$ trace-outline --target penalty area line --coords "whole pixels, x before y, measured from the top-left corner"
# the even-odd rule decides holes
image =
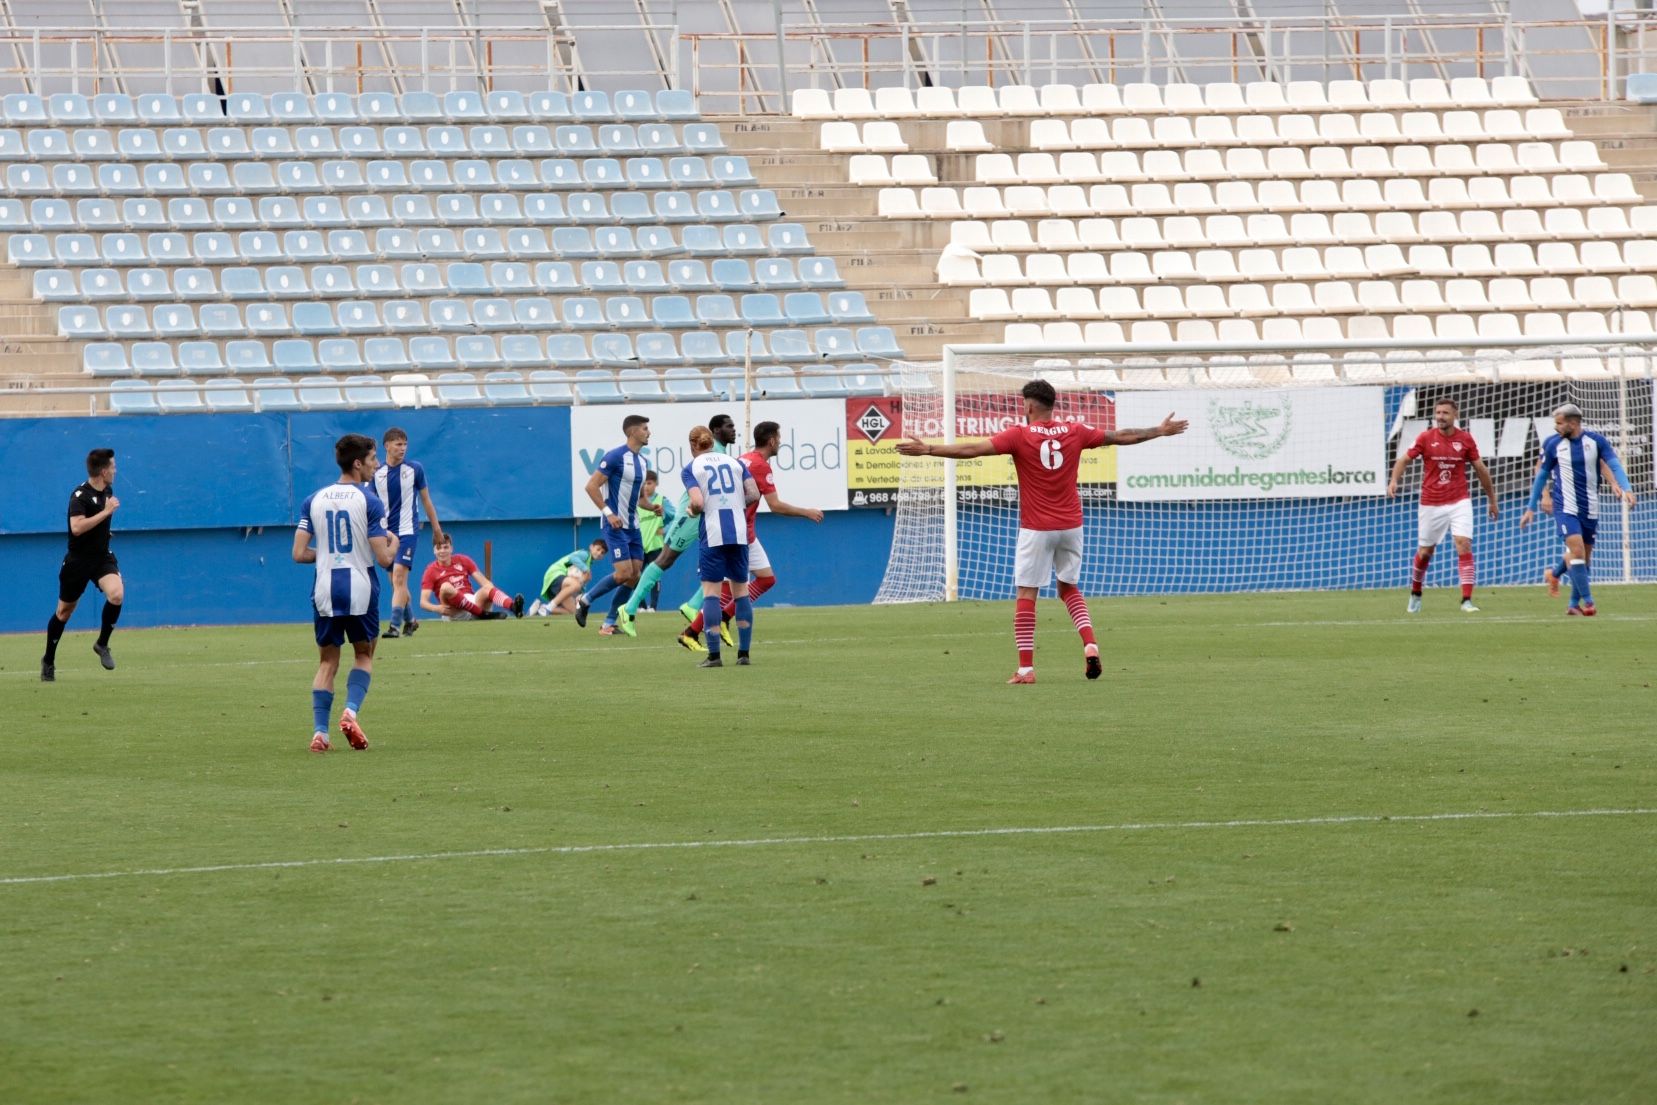
[[[1657,816],[1657,808],[1636,807],[1530,811],[1457,811],[1419,814],[1354,814],[1299,818],[1210,820],[1177,822],[1125,822],[1089,825],[1000,827],[880,833],[531,846],[353,857],[320,858],[54,874],[0,877],[0,887],[96,880],[386,864],[435,862],[463,859],[743,848],[785,847],[1028,836],[1044,836],[1230,829],[1259,829],[1327,826]]]

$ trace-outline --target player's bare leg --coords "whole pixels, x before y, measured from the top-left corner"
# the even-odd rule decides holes
[[[391,604],[393,615],[391,622],[382,632],[381,636],[387,638],[396,638],[404,634],[411,634],[419,627],[410,608],[411,596],[408,581],[410,568],[397,562],[391,567],[392,595]],[[404,612],[401,626],[397,616],[399,612]]]
[[[1471,537],[1454,536],[1453,540],[1458,559],[1458,573],[1462,596],[1460,609],[1464,613],[1476,613],[1479,609],[1472,603],[1472,595],[1475,579],[1474,561]]]
[[[124,585],[119,573],[110,573],[100,578],[96,583],[104,597],[104,605],[101,612],[101,632],[92,648],[105,670],[114,670],[115,664],[109,645],[110,636],[120,615],[124,598]]]

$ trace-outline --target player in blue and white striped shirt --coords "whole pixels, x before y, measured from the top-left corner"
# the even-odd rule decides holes
[[[713,433],[705,426],[696,427],[690,432],[691,461],[685,465],[681,475],[688,495],[690,513],[700,517],[700,576],[703,587],[703,612],[709,656],[699,666],[706,668],[722,667],[720,653],[721,593],[723,585],[729,583],[735,606],[735,622],[738,632],[738,665],[748,666],[754,611],[748,592],[749,568],[749,533],[745,508],[761,499],[757,483],[741,460],[715,451]]]
[[[632,414],[622,420],[625,442],[605,453],[585,486],[586,494],[599,510],[602,521],[601,534],[607,545],[611,571],[600,579],[596,565],[592,575],[600,580],[578,599],[575,617],[577,625],[584,628],[591,605],[606,593],[616,591],[600,635],[614,635],[619,608],[629,599],[644,567],[643,539],[638,525],[639,499],[648,468],[640,453],[651,437],[648,417]],[[662,509],[659,502],[654,508],[658,514]]]
[[[387,463],[373,474],[374,490],[385,506],[387,531],[397,540],[396,558],[390,572],[393,588],[391,620],[383,635],[392,638],[415,632],[419,624],[414,618],[409,578],[416,555],[420,521],[419,508],[423,506],[430,521],[434,540],[442,536],[443,532],[429,490],[423,465],[407,459],[408,435],[402,428],[390,427],[383,435]]]
[[[347,434],[336,441],[335,458],[341,472],[339,480],[306,497],[301,506],[292,552],[294,562],[315,564],[312,603],[319,664],[312,690],[314,730],[310,751],[329,752],[329,718],[343,641],[353,644],[355,662],[348,678],[347,704],[338,725],[353,749],[364,750],[369,745],[356,717],[370,685],[373,655],[378,632],[378,578],[374,565],[389,568],[396,554],[397,539],[386,532],[384,505],[367,483],[376,468],[375,441],[361,434]]]
[[[1566,545],[1572,594],[1567,614],[1596,615],[1589,583],[1589,565],[1599,517],[1599,470],[1602,462],[1610,471],[1618,487],[1617,497],[1631,506],[1636,502],[1628,478],[1610,442],[1603,435],[1583,429],[1581,408],[1569,403],[1553,412],[1561,431],[1544,442],[1542,464],[1536,475],[1525,512],[1520,521],[1521,528],[1532,522],[1544,488],[1551,481],[1553,516]]]

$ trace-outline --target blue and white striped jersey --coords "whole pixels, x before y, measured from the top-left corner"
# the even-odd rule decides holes
[[[317,616],[364,615],[377,606],[379,583],[375,568],[376,560],[368,538],[387,536],[384,507],[377,495],[365,485],[338,483],[326,486],[303,500],[297,528],[313,535],[317,549],[313,601]]]
[[[606,452],[599,462],[598,469],[608,480],[604,498],[606,511],[621,517],[623,529],[638,528],[638,500],[647,469],[641,456],[623,444]]]
[[[1596,432],[1585,430],[1575,439],[1555,434],[1544,443],[1542,476],[1551,478],[1554,512],[1595,519],[1599,518],[1599,502],[1600,462],[1603,458],[1614,469],[1620,468],[1614,449],[1606,438]]]
[[[376,471],[373,480],[374,490],[384,505],[388,532],[397,536],[413,536],[419,529],[419,492],[427,487],[423,466],[416,461],[406,460],[397,466],[383,465]]]
[[[700,534],[704,546],[748,545],[749,541],[745,512],[746,502],[745,483],[750,477],[747,467],[737,458],[715,452],[708,452],[693,458],[683,469],[682,476],[687,492],[693,487],[699,487],[703,494]]]

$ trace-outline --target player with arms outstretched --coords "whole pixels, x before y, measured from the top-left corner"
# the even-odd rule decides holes
[[[420,603],[422,609],[453,619],[484,619],[491,616],[491,605],[501,607],[501,618],[507,613],[522,618],[525,606],[523,594],[508,596],[485,576],[470,557],[454,552],[451,535],[444,533],[433,538],[434,561],[425,569],[422,577]]]
[[[1079,422],[1055,421],[1056,390],[1044,379],[1027,382],[1021,391],[1027,423],[1009,427],[987,440],[951,445],[930,445],[910,437],[897,446],[902,455],[966,459],[991,455],[1011,455],[1017,475],[1020,501],[1020,526],[1015,558],[1016,607],[1014,624],[1019,666],[1009,684],[1034,684],[1035,602],[1040,589],[1057,575],[1059,593],[1084,644],[1086,678],[1097,679],[1103,670],[1087,604],[1078,587],[1083,545],[1083,516],[1077,478],[1082,454],[1085,449],[1115,445],[1129,445],[1183,433],[1189,424],[1170,415],[1157,427],[1107,431]]]
[[[1611,472],[1621,500],[1632,507],[1636,498],[1615,450],[1604,436],[1584,428],[1581,408],[1567,403],[1556,410],[1555,417],[1562,430],[1543,444],[1543,463],[1537,474],[1520,525],[1523,529],[1532,522],[1545,485],[1552,483],[1553,516],[1567,548],[1572,595],[1566,614],[1592,616],[1598,613],[1590,591],[1589,563],[1597,532],[1599,509],[1598,474],[1602,462]]]
[[[1497,521],[1500,512],[1493,482],[1472,435],[1457,425],[1459,405],[1447,397],[1434,404],[1434,427],[1422,432],[1410,448],[1398,457],[1391,474],[1386,495],[1396,497],[1400,480],[1412,459],[1423,457],[1424,473],[1418,519],[1418,547],[1412,565],[1408,613],[1420,613],[1424,580],[1434,552],[1447,533],[1452,537],[1458,560],[1462,613],[1476,613],[1479,609],[1471,602],[1475,579],[1472,506],[1466,468],[1471,465],[1486,496],[1489,518]]]
[[[390,568],[397,554],[398,539],[386,531],[384,506],[368,483],[376,468],[375,440],[361,434],[347,434],[336,441],[335,458],[341,473],[340,479],[307,497],[301,506],[291,554],[294,562],[314,564],[313,607],[315,637],[319,652],[319,665],[312,688],[314,730],[310,750],[317,753],[329,752],[329,719],[343,642],[350,640],[356,657],[348,679],[347,704],[338,725],[353,749],[366,750],[369,743],[356,717],[370,686],[373,657],[377,641],[379,582],[375,567]]]

